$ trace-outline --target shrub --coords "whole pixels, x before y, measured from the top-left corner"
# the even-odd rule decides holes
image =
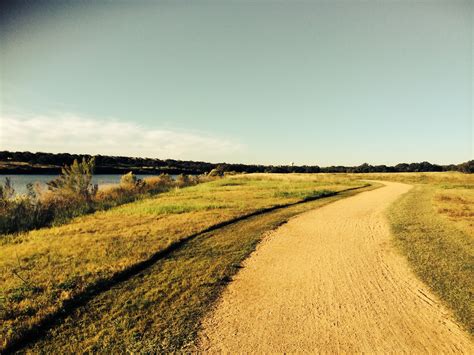
[[[87,201],[91,201],[92,197],[97,193],[98,187],[96,184],[92,184],[92,177],[95,164],[95,159],[94,157],[88,160],[84,158],[80,164],[76,159],[72,165],[63,167],[61,175],[57,178],[48,183],[50,190],[55,191],[64,195],[75,195],[82,198]]]
[[[135,174],[131,171],[129,173],[122,175],[120,181],[120,185],[126,187],[134,187],[138,185],[141,180],[139,180]]]
[[[222,165],[218,165],[218,166],[210,171],[208,175],[212,177],[221,177],[223,176],[225,171],[225,167]]]
[[[145,190],[150,193],[158,193],[167,191],[170,189],[175,186],[175,181],[167,174],[162,174],[156,177],[151,177],[144,179]]]
[[[189,186],[191,183],[191,181],[188,175],[180,174],[177,178],[175,183],[177,187],[182,187]]]

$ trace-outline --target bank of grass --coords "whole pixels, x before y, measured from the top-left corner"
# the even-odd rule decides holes
[[[122,176],[121,183],[110,185],[100,189],[90,183],[75,184],[74,188],[69,187],[54,188],[53,190],[41,188],[41,186],[30,186],[27,194],[16,195],[13,187],[7,178],[4,184],[0,183],[0,239],[3,235],[29,231],[50,226],[56,226],[66,223],[75,217],[109,209],[127,203],[162,193],[174,188],[194,185],[215,179],[212,177],[203,175],[199,176],[192,176],[180,175],[175,181],[168,175],[164,174],[139,180],[131,173]],[[83,181],[87,178],[91,179],[92,175],[89,170],[89,175],[78,172],[68,175],[64,175],[60,177],[69,176],[69,181]]]
[[[293,216],[355,194],[363,190],[352,190],[336,195],[284,208],[246,219],[211,232],[200,235],[141,273],[103,293],[72,313],[44,335],[38,342],[28,345],[27,351],[51,353],[92,352],[113,353],[145,353],[178,352],[188,348],[195,338],[202,318],[210,309],[222,290],[239,268],[241,263],[254,249],[266,232],[279,226]],[[237,186],[223,181],[223,186]]]
[[[474,175],[454,173],[417,173],[395,174],[369,174],[363,177],[372,179],[397,181],[414,184],[414,188],[398,200],[390,209],[388,215],[395,237],[396,244],[407,257],[414,270],[423,281],[429,285],[432,289],[448,307],[452,309],[456,317],[460,322],[470,333],[474,334],[474,181]]]
[[[0,242],[0,260],[1,320],[0,335],[3,347],[22,338],[23,334],[62,309],[63,305],[88,290],[103,283],[184,238],[217,224],[263,209],[295,202],[360,186],[364,183],[329,174],[313,175],[266,175],[265,174],[230,177],[186,188],[173,190],[155,197],[127,204],[108,210],[77,218],[65,225],[2,238]],[[235,255],[246,256],[249,249],[237,233],[234,247],[238,249]],[[206,262],[209,270],[218,270],[222,265],[218,263],[213,266],[212,249]],[[181,319],[171,307],[166,315],[162,313],[159,317],[178,317],[177,322]],[[163,292],[173,298],[176,289],[164,287]],[[187,278],[173,280],[185,286]],[[153,288],[139,292],[154,293]]]

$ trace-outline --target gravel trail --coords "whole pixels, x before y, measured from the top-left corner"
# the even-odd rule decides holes
[[[384,182],[384,187],[357,195],[295,217],[265,238],[224,292],[214,311],[204,320],[198,346],[202,351],[249,352],[380,352],[459,352],[474,353],[473,340],[454,321],[452,315],[414,274],[403,256],[393,247],[388,223],[384,215],[385,209],[411,187],[405,184]]]

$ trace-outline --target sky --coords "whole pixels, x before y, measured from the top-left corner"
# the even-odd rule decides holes
[[[237,163],[331,165],[387,164],[427,161],[440,164],[457,163],[473,159],[473,1],[358,0],[344,1],[274,1],[270,0],[236,1],[38,1],[5,1],[0,9],[0,150],[84,153]]]

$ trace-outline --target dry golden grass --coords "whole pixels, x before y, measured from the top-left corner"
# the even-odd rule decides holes
[[[360,174],[345,174],[349,179],[362,179],[395,181],[420,186],[427,189],[430,186],[431,203],[437,213],[437,217],[441,217],[451,225],[474,237],[474,174],[465,174],[458,172],[428,172],[424,173],[382,173]]]
[[[356,180],[362,179],[395,181],[410,184],[425,184],[445,186],[462,186],[474,184],[474,174],[466,174],[458,172],[410,172],[408,173],[379,173],[357,174],[341,174],[347,177]]]
[[[48,316],[58,311],[66,301],[80,294],[90,286],[111,278],[118,273],[148,258],[159,251],[187,236],[203,230],[220,222],[235,218],[263,208],[300,201],[326,190],[339,191],[361,185],[361,183],[332,175],[272,175],[270,179],[262,173],[257,176],[235,176],[183,189],[177,189],[159,196],[128,204],[103,212],[77,218],[67,225],[34,231],[17,236],[6,237],[1,240],[0,251],[0,287],[2,295],[0,335],[5,346],[12,340],[20,338],[24,332]]]
[[[434,204],[438,213],[439,213],[448,220],[473,238],[474,238],[474,184],[460,187],[438,189],[434,196]]]

